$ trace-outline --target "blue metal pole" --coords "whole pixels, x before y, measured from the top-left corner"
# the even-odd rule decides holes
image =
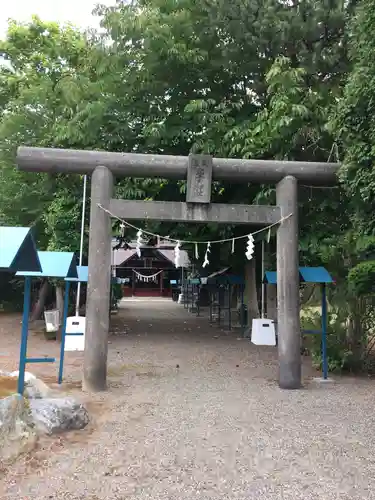
[[[27,352],[28,328],[29,317],[30,307],[31,283],[31,277],[27,276],[26,275],[24,285],[24,301],[23,310],[22,325],[21,336],[20,357],[19,366],[18,389],[18,393],[23,396],[25,380],[24,382],[26,364]]]
[[[64,308],[63,313],[62,332],[61,336],[60,359],[59,366],[58,383],[60,384],[62,383],[63,375],[64,358],[65,348],[66,326],[66,323],[68,314],[69,296],[70,286],[70,282],[66,281],[65,287]]]
[[[53,363],[56,361],[55,358],[52,358],[46,357],[44,358],[27,358],[26,361],[27,364],[32,363]]]
[[[322,328],[322,357],[323,379],[327,380],[328,376],[328,370],[327,347],[327,305],[326,288],[326,284],[322,284],[322,310],[321,314]]]

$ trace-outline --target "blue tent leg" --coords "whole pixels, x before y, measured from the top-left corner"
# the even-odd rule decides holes
[[[327,304],[326,289],[326,285],[322,283],[322,310],[321,314],[322,328],[322,358],[323,378],[325,381],[328,377],[328,370],[327,347]]]
[[[59,366],[58,383],[60,384],[62,383],[63,375],[64,358],[65,350],[66,324],[68,314],[69,296],[70,286],[70,282],[66,280],[65,289],[64,306],[63,315],[62,332],[61,336],[60,359]]]
[[[31,284],[31,277],[27,276],[26,275],[24,285],[24,301],[23,310],[22,325],[21,336],[20,357],[19,366],[18,389],[18,393],[23,396],[25,380],[24,382],[26,365],[27,351],[28,329],[30,306]]]

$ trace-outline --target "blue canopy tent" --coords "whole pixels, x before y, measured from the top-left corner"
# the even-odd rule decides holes
[[[41,266],[32,232],[30,228],[20,227],[0,227],[0,270],[12,272],[23,271],[41,271]]]
[[[24,304],[23,315],[20,354],[18,388],[18,393],[23,395],[24,387],[24,376],[27,363],[51,362],[55,362],[55,358],[27,358],[28,324],[30,305],[31,279],[34,277],[46,277],[55,278],[78,277],[75,256],[73,252],[50,252],[42,251],[37,253],[41,266],[40,270],[17,271],[16,276],[25,276],[25,281]]]
[[[322,292],[321,311],[321,320],[322,330],[303,330],[303,333],[308,334],[321,334],[322,342],[322,363],[323,379],[327,380],[328,376],[327,342],[327,306],[326,285],[335,282],[327,270],[323,267],[299,267],[300,282],[303,283],[320,284]],[[277,275],[276,271],[265,271],[264,283],[271,284],[277,284]]]
[[[18,272],[27,271],[40,272],[42,268],[31,229],[23,227],[0,227],[0,271]],[[30,305],[30,284],[29,279],[25,279],[24,298],[22,330],[24,329],[24,325],[28,326],[28,321]]]

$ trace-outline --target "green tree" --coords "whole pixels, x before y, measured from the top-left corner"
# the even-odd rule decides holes
[[[375,155],[374,142],[375,132],[374,105],[375,87],[375,42],[372,35],[375,24],[374,1],[364,0],[359,5],[350,25],[350,57],[352,65],[345,87],[343,96],[339,103],[338,108],[333,120],[333,128],[340,141],[343,153],[343,167],[341,171],[341,179],[350,197],[352,214],[357,228],[364,234],[374,234],[375,226],[373,215],[375,204],[375,171],[374,167]]]
[[[374,62],[375,48],[372,32],[375,26],[374,1],[365,0],[359,3],[348,26],[349,38],[349,57],[351,66],[343,93],[333,114],[330,125],[339,142],[343,163],[340,173],[340,178],[347,195],[347,208],[351,223],[351,229],[346,236],[346,270],[348,274],[349,292],[349,323],[348,334],[356,356],[363,356],[363,349],[374,327],[373,304],[373,287],[371,279],[375,271],[374,250],[375,225],[373,215],[375,194],[374,143],[375,122],[373,117],[374,111],[375,83],[375,66]]]
[[[5,40],[0,43],[0,52],[7,64],[1,66],[0,73],[1,84],[0,159],[1,172],[0,183],[0,213],[5,223],[12,225],[37,225],[42,246],[48,246],[53,229],[48,224],[48,212],[55,209],[51,202],[58,197],[61,184],[72,193],[77,185],[77,179],[39,174],[30,174],[18,171],[15,167],[15,152],[18,145],[51,146],[63,146],[62,135],[63,126],[74,114],[76,106],[87,94],[87,86],[82,75],[81,67],[86,60],[89,48],[84,36],[72,27],[61,28],[55,23],[46,23],[35,17],[32,22],[26,25],[11,23]],[[64,240],[73,242],[70,233]],[[77,217],[70,219],[73,224],[77,221]],[[64,217],[63,211],[59,215]]]

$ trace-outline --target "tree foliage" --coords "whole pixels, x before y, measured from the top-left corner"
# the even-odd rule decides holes
[[[2,91],[0,133],[0,160],[1,170],[0,185],[1,199],[0,212],[7,225],[37,225],[40,238],[45,246],[49,245],[48,236],[55,231],[48,223],[50,219],[49,213],[54,211],[54,202],[60,195],[60,186],[66,191],[74,191],[78,179],[19,172],[15,167],[15,152],[18,145],[51,146],[64,146],[61,136],[62,125],[67,122],[74,113],[75,103],[82,99],[81,89],[83,85],[79,71],[86,58],[87,52],[87,44],[83,36],[71,27],[61,28],[55,23],[45,23],[35,17],[29,25],[10,24],[7,38],[0,46],[0,51],[7,64],[2,65],[0,74]],[[66,234],[65,242],[69,241],[70,235]],[[59,217],[65,217],[63,210]],[[76,239],[70,242],[75,243]]]
[[[374,141],[375,133],[374,108],[375,84],[375,66],[374,62],[375,50],[375,43],[373,35],[373,27],[375,26],[374,1],[366,0],[360,3],[350,24],[351,33],[349,54],[352,64],[352,69],[349,75],[345,86],[344,93],[333,119],[333,127],[342,145],[342,149],[344,153],[341,177],[349,195],[354,218],[361,231],[367,234],[373,234],[375,227],[374,221],[371,215],[374,209],[375,187],[374,161],[375,157]]]

